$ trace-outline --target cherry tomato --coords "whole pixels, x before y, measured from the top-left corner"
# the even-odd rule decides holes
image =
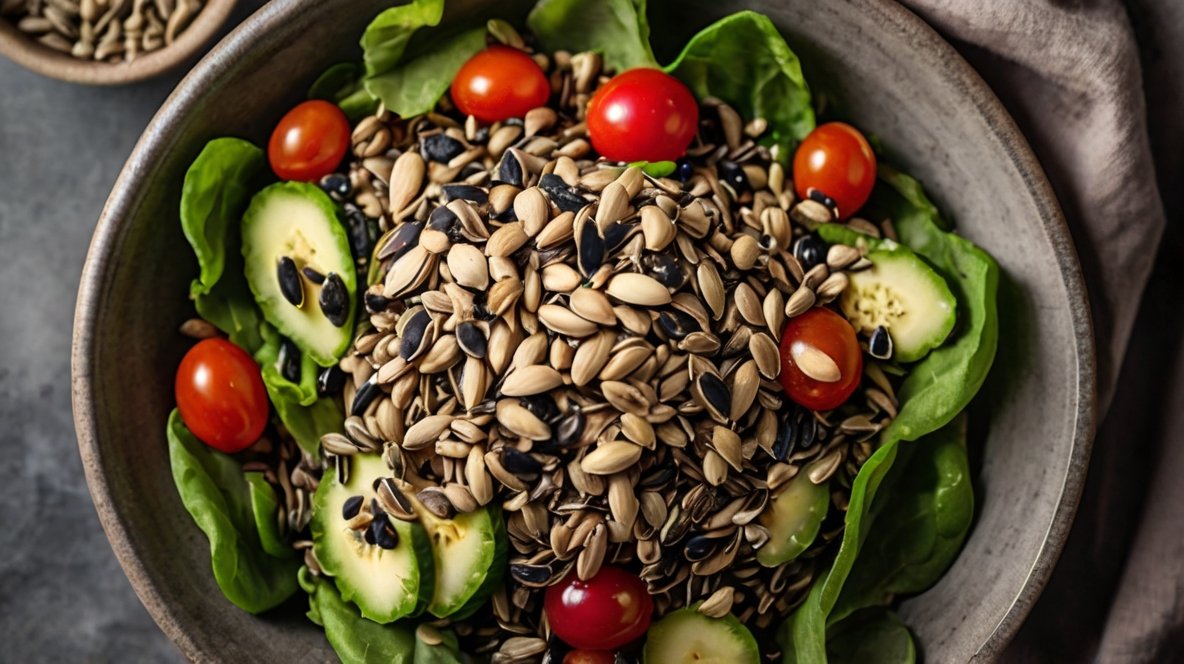
[[[545,104],[551,92],[547,76],[535,61],[523,51],[507,46],[495,45],[489,47],[470,58],[460,69],[454,79],[451,88],[451,96],[454,103],[461,112],[488,123],[522,116],[532,109]]]
[[[178,369],[175,382],[175,396],[182,419],[193,434],[209,446],[227,453],[238,452],[257,442],[268,420],[269,403],[258,365],[244,350],[223,338],[201,340],[186,353]]]
[[[313,182],[337,169],[349,146],[351,131],[348,119],[338,106],[323,100],[311,100],[300,103],[281,118],[270,138],[268,149],[269,160],[273,170],[280,179]]]
[[[798,404],[817,411],[831,410],[843,404],[851,395],[859,384],[862,371],[862,353],[853,328],[847,320],[829,309],[815,308],[792,319],[785,327],[780,345],[781,369],[779,379],[787,395]],[[817,380],[804,372],[798,363],[812,361],[804,355],[820,352],[830,359],[838,369],[837,379],[832,381]],[[826,359],[815,356],[815,364],[820,358],[825,365]],[[810,368],[817,375],[818,369]]]
[[[799,146],[795,154],[793,166],[793,179],[798,197],[805,199],[813,189],[824,194],[835,202],[841,220],[849,218],[866,202],[872,190],[876,175],[876,159],[871,147],[861,132],[848,124],[837,122],[831,122],[816,127]]]
[[[557,636],[574,648],[587,650],[612,649],[622,646],[636,639],[645,633],[650,623],[653,607],[652,600],[644,583],[637,576],[618,567],[603,566],[595,576],[587,581],[582,581],[573,573],[559,583],[548,588],[545,595],[544,606],[549,625]]]
[[[567,654],[563,660],[563,664],[616,664],[615,652],[606,650],[574,650]]]
[[[586,117],[589,135],[595,150],[608,159],[618,161],[672,161],[682,156],[696,133],[698,122],[698,105],[691,91],[679,80],[657,69],[639,68],[620,73],[598,89],[589,104]]]

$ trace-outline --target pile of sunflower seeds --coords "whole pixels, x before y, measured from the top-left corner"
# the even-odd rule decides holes
[[[840,532],[851,480],[874,450],[875,437],[897,413],[893,385],[876,362],[867,362],[863,391],[835,412],[815,413],[788,402],[779,383],[778,339],[787,320],[835,300],[848,284],[847,272],[871,265],[856,248],[839,245],[810,250],[808,230],[835,217],[826,200],[797,200],[775,155],[755,142],[766,127],[759,119],[745,124],[733,108],[707,99],[701,133],[673,177],[648,177],[640,169],[594,160],[580,113],[592,91],[604,80],[596,53],[535,56],[551,74],[558,103],[488,127],[441,112],[404,120],[381,110],[356,125],[349,177],[325,186],[355,215],[375,220],[382,234],[372,248],[365,304],[369,317],[340,367],[352,377],[344,389],[347,435],[322,439],[326,454],[344,474],[342,459],[359,452],[382,452],[393,474],[380,488],[380,505],[393,518],[414,518],[406,493],[443,518],[494,503],[502,505],[512,550],[508,580],[484,613],[454,627],[474,651],[501,662],[538,660],[550,635],[542,614],[541,591],[572,572],[589,579],[606,563],[638,570],[653,595],[658,615],[697,601],[708,616],[732,613],[761,629],[803,600],[818,556]],[[789,564],[765,569],[753,557],[770,535],[758,519],[772,495],[799,473],[832,489],[833,514],[813,548]],[[793,357],[803,371],[821,382],[838,380],[838,367],[826,354],[804,352]]]
[[[108,62],[129,62],[141,55],[170,45],[204,7],[204,0],[0,0],[0,16],[12,20],[18,28],[46,46],[81,59]]]

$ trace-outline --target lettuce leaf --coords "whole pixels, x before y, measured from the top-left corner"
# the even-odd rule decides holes
[[[529,14],[526,24],[546,51],[566,50],[570,52],[595,51],[600,52],[607,68],[621,72],[635,67],[657,67],[649,41],[649,26],[647,21],[645,0],[598,0],[594,3],[583,0],[540,0]]]

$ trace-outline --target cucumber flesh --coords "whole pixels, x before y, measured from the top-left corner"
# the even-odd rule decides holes
[[[804,470],[790,480],[776,496],[772,497],[764,511],[758,518],[759,522],[770,531],[770,539],[757,550],[756,559],[763,565],[772,567],[791,561],[805,551],[815,539],[829,507],[830,497],[827,485],[815,485]]]
[[[368,506],[375,497],[372,487],[378,478],[389,476],[390,472],[380,455],[369,454],[352,456],[349,480],[345,485],[339,484],[334,473],[326,473],[316,492],[311,526],[316,557],[326,574],[335,577],[342,597],[355,603],[366,618],[383,624],[422,612],[432,597],[434,584],[434,563],[426,531],[420,523],[389,519],[398,536],[398,544],[391,550],[366,542],[361,531],[356,531],[347,526],[342,506],[352,497],[360,496]]]
[[[266,320],[274,326],[321,366],[332,366],[351,344],[356,310],[357,277],[345,228],[338,219],[336,205],[320,188],[306,183],[286,182],[269,186],[254,196],[242,220],[242,246],[245,262],[244,272],[251,290]],[[347,290],[348,311],[342,326],[335,325],[320,308],[319,295],[324,287],[302,276],[297,280],[303,293],[303,301],[298,307],[286,298],[280,286],[278,268],[282,258],[293,259],[298,271],[308,267],[322,275],[337,274]]]
[[[672,612],[650,627],[643,652],[643,664],[760,664],[760,655],[758,645],[752,634],[733,616],[729,615],[722,618],[710,618],[698,612],[695,608],[689,607]]]
[[[947,339],[954,326],[956,317],[956,302],[947,284],[938,274],[911,251],[901,246],[890,250],[877,250],[867,255],[873,266],[865,270],[849,273],[849,284],[841,299],[842,310],[854,327],[868,335],[877,327],[883,326],[888,330],[894,345],[894,358],[902,362],[912,362],[920,359]]]

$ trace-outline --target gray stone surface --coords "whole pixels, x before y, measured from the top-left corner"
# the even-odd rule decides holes
[[[134,86],[108,89],[90,88],[44,79],[0,58],[0,341],[0,497],[0,644],[0,662],[166,662],[183,660],[138,601],[115,559],[100,527],[83,478],[70,411],[69,353],[75,294],[90,235],[108,192],[138,136],[184,71]],[[242,20],[258,2],[242,2],[233,20]]]

